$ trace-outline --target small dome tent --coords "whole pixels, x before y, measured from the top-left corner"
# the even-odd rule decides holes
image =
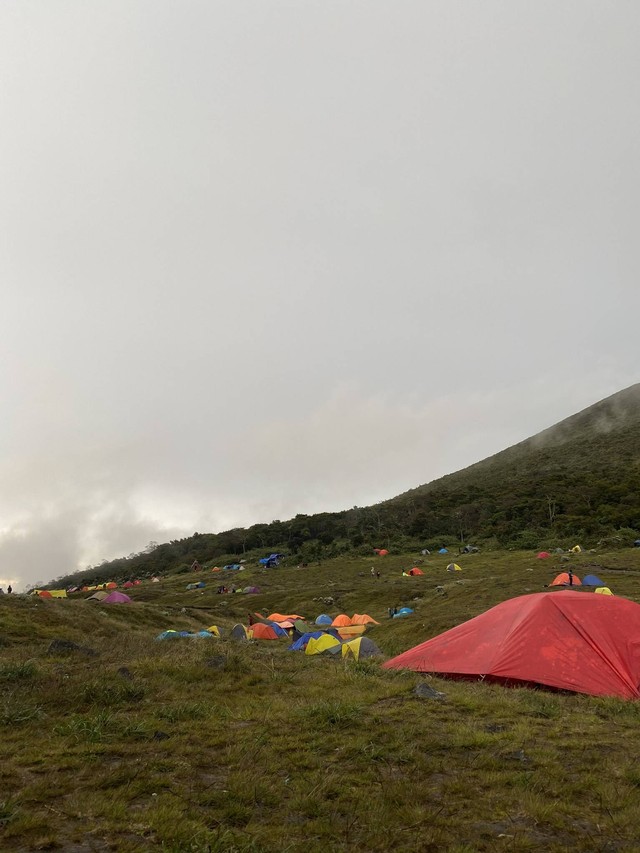
[[[342,646],[341,650],[343,658],[353,657],[356,661],[359,660],[382,654],[377,645],[370,639],[366,637],[361,637],[345,642]]]
[[[581,586],[582,584],[580,578],[574,574],[570,577],[570,576],[567,572],[558,574],[554,580],[548,586]]]
[[[235,640],[242,641],[248,641],[248,635],[247,630],[245,626],[241,624],[237,624],[232,627],[230,634],[231,638]]]

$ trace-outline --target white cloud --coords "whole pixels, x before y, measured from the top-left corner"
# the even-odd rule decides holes
[[[0,318],[0,521],[0,575],[36,580],[45,561],[55,575],[73,566],[140,549],[150,539],[381,499],[494,452],[636,379],[639,253],[634,228],[637,218],[640,57],[635,40],[640,10],[629,4],[606,8],[576,0],[562,4],[446,3],[293,4],[274,0],[180,6],[163,0],[94,0],[89,8],[64,0],[55,4],[5,3],[0,9],[0,95],[3,105],[0,217],[3,308]]]

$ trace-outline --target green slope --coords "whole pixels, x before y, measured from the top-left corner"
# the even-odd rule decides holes
[[[511,541],[524,531],[562,536],[599,536],[619,528],[640,528],[640,383],[604,400],[520,443],[463,470],[398,496],[386,505],[398,512],[405,511],[411,532],[425,534],[443,529],[453,519],[458,531],[472,535],[495,536],[502,541]]]
[[[86,594],[60,601],[13,596],[0,597],[0,851],[40,850],[189,853],[371,851],[553,851],[636,850],[640,827],[638,807],[640,703],[427,678],[427,682],[446,695],[443,701],[423,700],[412,692],[425,679],[413,673],[381,670],[377,660],[358,663],[288,652],[286,641],[239,644],[225,639],[154,641],[162,628],[203,628],[215,623],[226,629],[253,609],[298,612],[311,620],[320,612],[369,613],[381,623],[367,633],[389,657],[510,597],[541,590],[565,564],[559,555],[542,562],[533,553],[494,551],[461,558],[462,574],[446,572],[448,557],[435,556],[423,562],[423,577],[403,578],[400,571],[417,558],[408,552],[379,559],[380,579],[370,576],[371,557],[337,558],[309,568],[247,569],[241,575],[264,590],[260,595],[215,595],[215,583],[201,591],[184,589],[189,578],[177,573],[132,589],[133,605],[107,606],[86,601]],[[619,594],[640,601],[640,548],[570,556],[576,574],[594,571]],[[69,639],[93,649],[97,655],[46,653],[52,638]],[[393,605],[414,607],[414,616],[390,621],[385,611]]]
[[[485,460],[375,506],[307,516],[218,533],[199,534],[161,545],[151,552],[101,565],[81,575],[89,583],[173,571],[181,567],[186,572],[193,559],[210,565],[245,558],[251,562],[272,550],[285,551],[297,563],[349,553],[370,553],[371,547],[390,547],[396,549],[473,540],[493,540],[493,544],[532,547],[565,544],[577,537],[592,543],[614,536],[627,545],[640,529],[640,383],[618,393],[544,431]],[[66,586],[78,580],[77,573],[58,580]]]

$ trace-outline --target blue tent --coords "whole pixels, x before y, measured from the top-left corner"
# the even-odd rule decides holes
[[[273,628],[278,637],[287,637],[288,635],[287,630],[279,625],[278,623],[271,621],[267,620],[263,620],[263,623],[268,625]]]
[[[157,640],[180,638],[188,637],[191,638],[201,637],[208,638],[212,638],[214,635],[208,631],[204,630],[193,633],[186,631],[166,630],[156,637]]]
[[[321,614],[316,618],[315,623],[317,625],[331,625],[333,621],[331,617],[325,614]]]
[[[605,586],[605,584],[595,575],[590,574],[583,578],[582,583],[583,586]]]
[[[288,647],[288,650],[293,650],[295,651],[304,650],[309,640],[313,638],[316,639],[322,636],[324,632],[320,631],[315,632],[308,632],[302,635],[293,643]]]
[[[223,570],[238,570],[242,568],[240,564],[228,564],[223,567]]]
[[[640,539],[634,541],[634,547],[640,547]]]
[[[444,548],[441,548],[438,553],[441,554],[449,554],[448,549]]]
[[[394,614],[394,618],[402,617],[410,614],[414,612],[411,608],[404,607],[399,609],[397,613]]]
[[[274,567],[279,565],[279,560],[285,555],[276,553],[273,553],[268,556],[259,560],[259,563],[267,568]]]

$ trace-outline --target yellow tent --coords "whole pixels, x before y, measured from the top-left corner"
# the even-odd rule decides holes
[[[220,631],[218,627],[214,625],[212,625],[206,629],[208,632],[216,636],[216,637],[220,637],[221,636]]]
[[[461,571],[461,568],[458,564],[452,563],[447,566],[447,570],[450,571]]]
[[[581,553],[582,551],[582,549],[580,545],[578,544],[571,548],[570,551],[572,553]]]
[[[341,645],[338,639],[328,634],[325,634],[318,638],[310,638],[305,650],[305,655],[311,655],[318,654]]]
[[[90,601],[101,601],[110,594],[103,590],[100,590],[95,592],[85,600]]]
[[[341,649],[343,658],[347,658],[351,656],[357,660],[363,659],[374,655],[381,654],[381,651],[373,641],[366,637],[359,637],[343,644]]]
[[[66,598],[67,594],[65,589],[41,590],[36,589],[32,590],[32,594],[35,594],[47,598]]]
[[[348,638],[362,634],[366,631],[367,626],[362,624],[355,624],[357,625],[346,626],[337,628],[338,633],[340,637],[344,638]]]
[[[613,595],[612,591],[607,587],[599,587],[595,589],[595,593],[606,595]]]

